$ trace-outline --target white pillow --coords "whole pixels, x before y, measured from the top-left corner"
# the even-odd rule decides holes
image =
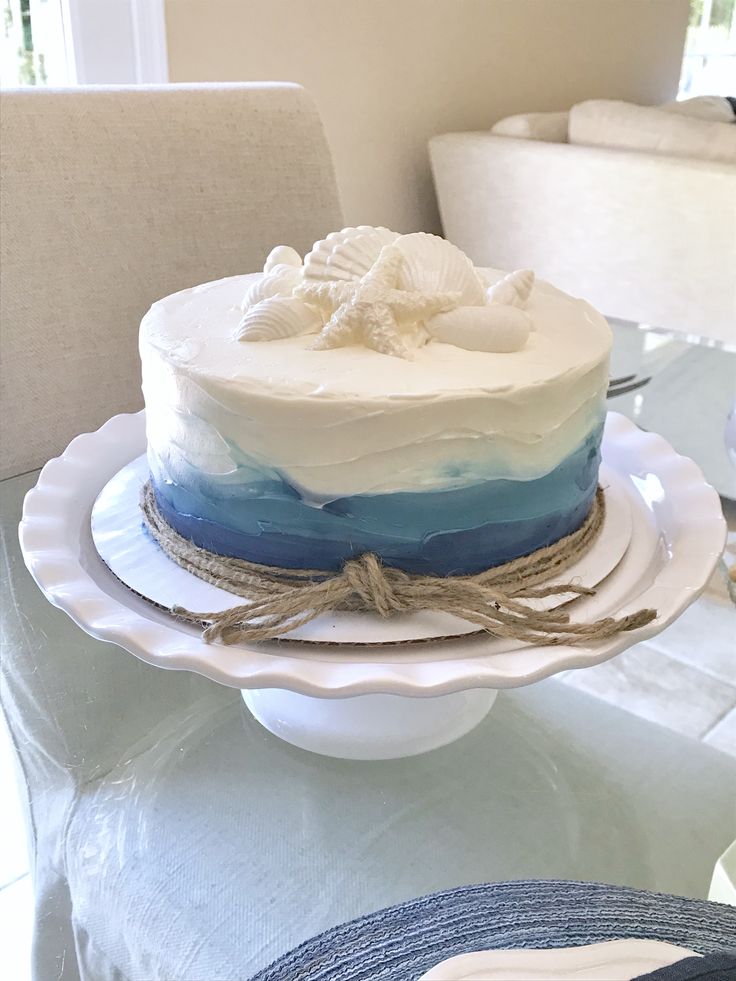
[[[736,125],[693,118],[656,107],[639,106],[623,102],[604,100],[593,100],[577,104],[570,110],[568,130],[569,143],[640,151],[678,157],[685,157],[736,164]]]
[[[721,96],[700,96],[664,104],[659,107],[664,110],[706,120],[728,123],[736,123],[736,100],[731,100]]]
[[[567,142],[568,116],[567,110],[558,112],[542,112],[521,114],[504,118],[495,124],[491,130],[492,134],[510,137],[562,143]]]

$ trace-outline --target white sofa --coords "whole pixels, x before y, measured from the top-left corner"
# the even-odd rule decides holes
[[[586,298],[607,315],[736,342],[736,163],[702,160],[654,153],[552,142],[560,113],[537,139],[518,138],[486,132],[451,133],[435,137],[430,141],[430,155],[445,236],[470,255],[477,264],[509,269],[527,267],[571,293]],[[540,130],[538,113],[530,131]]]

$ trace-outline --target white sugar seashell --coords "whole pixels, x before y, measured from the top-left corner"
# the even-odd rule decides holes
[[[280,245],[275,247],[269,254],[264,265],[264,272],[269,273],[278,265],[286,265],[297,268],[302,266],[302,259],[298,252],[289,246]]]
[[[278,264],[256,281],[248,290],[240,308],[245,311],[248,307],[255,305],[265,299],[276,296],[289,296],[297,285],[302,281],[302,267],[296,267],[285,264]]]
[[[487,290],[487,298],[489,303],[496,304],[503,304],[523,308],[527,302],[535,281],[535,273],[527,268],[510,273]]]
[[[304,258],[304,279],[321,281],[340,280],[351,281],[359,279],[371,269],[384,246],[392,243],[399,238],[398,234],[384,227],[361,226],[347,228],[329,234],[326,238],[315,243],[312,249]]]
[[[521,350],[527,341],[531,328],[531,320],[528,314],[516,307],[504,305],[488,305],[486,306],[462,306],[436,315],[426,322],[426,328],[432,337],[439,341],[469,350],[499,353],[508,353]]]
[[[305,334],[318,332],[323,326],[322,319],[318,311],[297,298],[274,296],[263,300],[247,310],[240,321],[235,336],[237,340],[248,341],[268,341]]]
[[[481,305],[486,303],[485,289],[471,261],[460,249],[438,236],[422,232],[401,236],[395,243],[404,256],[404,266],[399,278],[398,288],[423,292],[460,292],[462,305]]]

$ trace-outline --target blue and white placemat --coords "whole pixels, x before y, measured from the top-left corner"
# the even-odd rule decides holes
[[[492,949],[569,947],[626,938],[653,939],[679,945],[701,954],[736,953],[736,908],[711,902],[636,890],[626,887],[573,881],[533,880],[470,886],[422,897],[343,924],[305,942],[256,975],[251,981],[416,981],[425,972],[447,958],[475,950]]]

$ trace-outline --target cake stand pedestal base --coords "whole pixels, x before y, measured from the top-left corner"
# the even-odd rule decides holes
[[[433,697],[410,697],[388,694],[372,694],[341,698],[318,698],[280,689],[253,689],[241,691],[245,704],[257,720],[274,735],[304,750],[337,758],[373,760],[409,757],[441,747],[463,736],[480,723],[490,710],[498,693],[493,689],[474,689]]]

